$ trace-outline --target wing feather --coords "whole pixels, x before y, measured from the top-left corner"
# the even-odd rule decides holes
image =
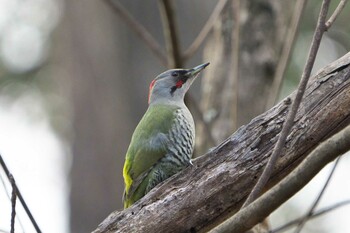
[[[145,193],[147,182],[143,182],[156,163],[167,154],[169,140],[168,136],[174,119],[174,113],[177,107],[171,107],[163,105],[150,106],[147,111],[136,128],[126,155],[126,160],[124,166],[123,173],[125,184],[124,206],[127,207],[137,200],[141,198]]]

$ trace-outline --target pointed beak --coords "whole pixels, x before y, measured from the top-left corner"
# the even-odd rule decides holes
[[[193,68],[188,70],[189,76],[193,77],[195,76],[208,66],[211,63],[207,62],[209,63],[205,63],[197,66]]]

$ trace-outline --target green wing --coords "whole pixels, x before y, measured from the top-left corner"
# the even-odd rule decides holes
[[[149,107],[147,111],[139,123],[134,132],[127,152],[123,172],[125,184],[124,203],[124,207],[126,208],[144,196],[147,182],[143,182],[153,165],[155,165],[159,159],[166,155],[167,151],[168,138],[167,135],[172,125],[174,118],[174,113],[177,107],[172,107],[161,105],[155,105]]]

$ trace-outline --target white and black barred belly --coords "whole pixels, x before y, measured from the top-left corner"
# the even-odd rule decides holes
[[[159,183],[173,175],[179,172],[191,164],[191,159],[194,147],[195,135],[195,131],[194,124],[192,116],[187,108],[185,109],[181,108],[176,110],[175,117],[168,135],[168,143],[167,154],[161,159],[157,162],[148,175],[149,179],[148,185],[146,189],[146,193],[148,192]]]
[[[169,146],[168,150],[170,153],[166,156],[170,161],[174,162],[180,166],[185,166],[189,165],[193,153],[195,136],[195,131],[193,119],[187,108],[185,109],[181,108],[176,110],[175,115],[176,115],[174,121],[173,126],[172,126],[168,136],[169,142]]]

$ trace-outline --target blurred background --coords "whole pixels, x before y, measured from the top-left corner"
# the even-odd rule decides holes
[[[122,168],[126,151],[133,131],[147,107],[148,86],[152,79],[167,68],[147,47],[104,0],[67,1],[63,0],[0,0],[0,152],[12,173],[27,203],[43,232],[90,232],[113,211],[122,208],[121,198],[123,191]],[[224,52],[218,55],[217,51],[224,51],[225,45],[216,48],[226,29],[223,20],[216,25],[212,34],[200,48],[198,52],[183,64],[187,68],[209,61],[211,64],[191,89],[191,96],[203,110],[204,120],[213,119],[210,123],[216,144],[229,135],[237,128],[265,110],[265,105],[258,101],[268,94],[278,56],[293,8],[289,1],[251,1],[242,4],[241,21],[242,26],[240,78],[236,123],[223,135],[217,130],[226,125],[224,121],[216,122],[224,113],[216,117],[218,110],[213,111],[213,94],[208,89],[213,79],[223,75],[229,69]],[[309,0],[305,9],[295,47],[279,99],[287,95],[296,88],[311,40],[321,1]],[[186,49],[198,34],[216,5],[216,1],[206,0],[175,0],[174,4],[182,50]],[[330,30],[325,34],[313,72],[350,51],[349,4]],[[272,215],[271,226],[277,226],[305,213],[322,187],[330,170],[328,165],[308,186]],[[165,44],[157,0],[143,1],[139,0],[131,1],[121,0],[121,4],[153,35],[164,49]],[[321,208],[350,198],[350,188],[348,184],[350,156],[344,156],[321,203]],[[345,206],[308,223],[304,232],[349,232],[348,217],[350,213],[350,206]],[[0,168],[0,232],[10,232],[11,203],[7,196],[12,192],[4,173]],[[17,207],[16,232],[35,232],[18,201]],[[213,146],[199,137],[196,151],[199,156]],[[275,27],[268,24],[270,17],[276,21]],[[332,1],[331,12],[339,2]],[[198,125],[199,135],[204,130]],[[248,27],[259,27],[260,31]],[[261,45],[267,37],[267,44]],[[194,115],[196,123],[200,120]],[[225,17],[233,17],[228,13]]]

